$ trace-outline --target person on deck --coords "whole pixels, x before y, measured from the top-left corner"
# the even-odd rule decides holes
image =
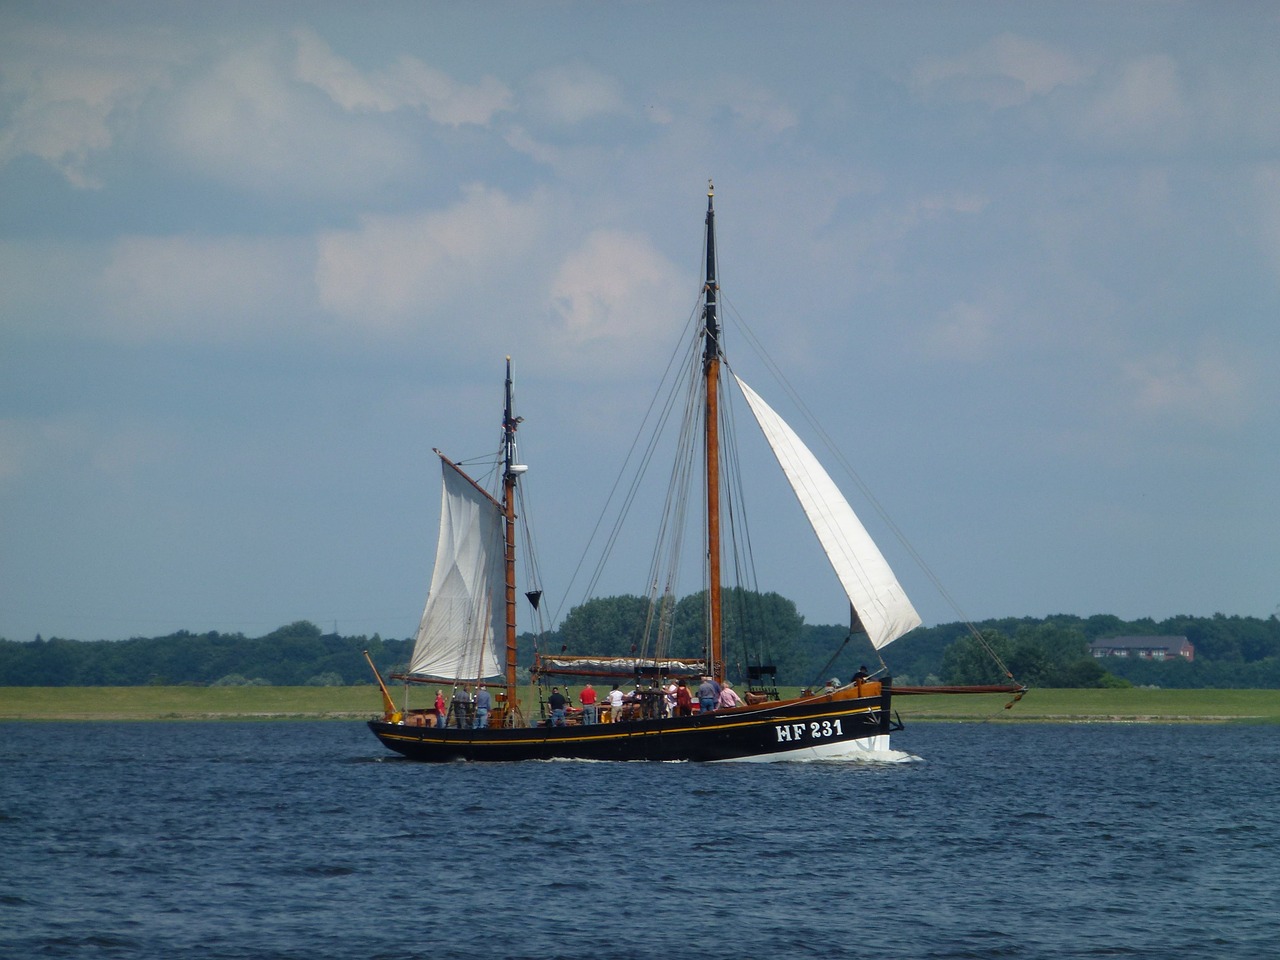
[[[861,665],[853,678],[853,682],[860,684],[868,680],[868,673],[866,665]]]
[[[664,716],[668,718],[676,716],[677,696],[678,686],[675,680],[671,680],[664,690]]]
[[[554,686],[548,700],[548,704],[551,709],[550,725],[554,726],[562,726],[566,725],[566,715],[567,699],[557,690],[559,689]]]
[[[622,693],[618,684],[614,684],[607,698],[610,708],[610,718],[613,722],[617,722],[621,717],[622,708],[624,700],[624,696]]]
[[[677,700],[676,712],[678,717],[688,717],[692,715],[692,698],[687,685],[684,679],[680,679],[678,683],[676,696]]]
[[[583,688],[579,697],[582,708],[583,725],[594,725],[597,721],[597,693],[589,682]]]
[[[623,715],[625,719],[632,720],[642,719],[643,713],[642,709],[643,697],[640,684],[637,682],[632,692],[624,696]]]
[[[717,697],[717,689],[711,676],[705,676],[698,689],[698,696],[700,708],[700,712],[704,714],[711,712],[715,709]]]
[[[491,704],[491,696],[484,684],[481,684],[475,698],[475,708],[474,729],[482,729],[487,728]]]
[[[730,681],[726,680],[722,688],[718,701],[718,709],[727,709],[739,706],[743,703],[737,694],[733,689]]]
[[[471,698],[469,691],[465,684],[456,688],[452,698],[452,710],[455,724],[458,729],[465,729],[468,725],[468,720],[470,712]]]
[[[436,716],[435,726],[442,728],[446,725],[447,715],[447,705],[441,690],[437,690],[434,707]]]

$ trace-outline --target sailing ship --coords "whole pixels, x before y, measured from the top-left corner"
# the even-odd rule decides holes
[[[388,748],[413,760],[444,762],[540,760],[763,761],[888,756],[890,732],[901,727],[891,710],[892,681],[885,671],[784,698],[777,694],[775,666],[762,662],[741,669],[747,699],[736,706],[713,710],[670,709],[671,691],[711,682],[718,689],[729,680],[724,647],[724,598],[721,569],[721,475],[720,402],[730,378],[746,402],[798,499],[851,605],[851,634],[863,634],[877,652],[922,622],[887,562],[833,480],[796,433],[736,372],[728,371],[721,344],[713,188],[709,187],[705,226],[705,269],[691,369],[701,388],[693,394],[700,406],[707,582],[705,597],[705,643],[702,657],[674,657],[633,647],[629,655],[537,654],[530,674],[539,684],[614,680],[628,688],[626,702],[573,712],[559,692],[543,703],[543,716],[525,719],[517,700],[516,502],[526,467],[518,458],[510,358],[507,364],[502,432],[496,474],[500,489],[491,493],[439,450],[443,479],[439,538],[429,594],[407,671],[392,676],[409,684],[424,683],[452,691],[447,709],[398,707],[370,658],[385,708],[382,716],[368,721],[373,734]],[[657,595],[651,619],[660,625],[671,621],[671,593]],[[527,594],[536,608],[540,593]]]

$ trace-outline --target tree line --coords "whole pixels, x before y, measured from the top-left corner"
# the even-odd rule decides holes
[[[883,651],[897,683],[912,685],[992,683],[1006,679],[989,652],[993,652],[1019,682],[1041,687],[1092,687],[1134,684],[1178,688],[1280,688],[1280,623],[1274,615],[1266,619],[1219,615],[1126,621],[1111,615],[992,619],[971,625],[956,622],[915,630]],[[54,638],[22,642],[0,639],[0,686],[89,686],[270,684],[280,686],[364,684],[373,679],[361,652],[367,649],[384,676],[407,667],[413,640],[327,634],[310,621],[296,621],[255,639],[242,634],[177,632],[163,637],[89,641]],[[792,602],[776,594],[728,589],[724,599],[726,667],[731,679],[744,678],[749,667],[774,667],[779,685],[810,686],[834,677],[848,678],[861,663],[876,668],[880,660],[863,635],[850,635],[847,626],[805,624]],[[518,645],[521,680],[526,680],[535,652],[587,654],[652,654],[642,646],[649,608],[641,597],[621,596],[595,599],[573,609],[557,630],[542,636],[521,634]],[[1195,662],[1156,662],[1089,655],[1090,641],[1119,635],[1184,635],[1196,646]],[[665,656],[700,657],[704,594],[682,598],[668,612],[670,642]]]
[[[1280,622],[1274,614],[1266,619],[1216,614],[1210,617],[1177,616],[1159,620],[1144,618],[1128,621],[1112,615],[1056,615],[1045,618],[1004,618],[985,621],[972,625],[1021,682],[1042,687],[1154,686],[1170,688],[1280,689]],[[990,661],[965,623],[952,623],[916,630],[894,645],[895,673],[925,683],[990,683]],[[1087,650],[1091,642],[1117,636],[1184,636],[1195,646],[1195,661],[1172,660],[1163,662],[1121,657],[1093,658]]]

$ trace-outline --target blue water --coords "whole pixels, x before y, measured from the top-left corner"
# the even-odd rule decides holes
[[[1270,725],[913,725],[893,745],[924,759],[907,764],[620,764],[420,765],[388,755],[360,723],[0,724],[0,956],[7,958],[530,958],[814,957],[937,958],[1280,958],[1280,729]]]

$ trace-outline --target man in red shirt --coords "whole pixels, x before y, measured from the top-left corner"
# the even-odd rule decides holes
[[[583,712],[582,721],[584,725],[597,723],[597,695],[591,684],[587,683],[582,690],[579,697]]]

